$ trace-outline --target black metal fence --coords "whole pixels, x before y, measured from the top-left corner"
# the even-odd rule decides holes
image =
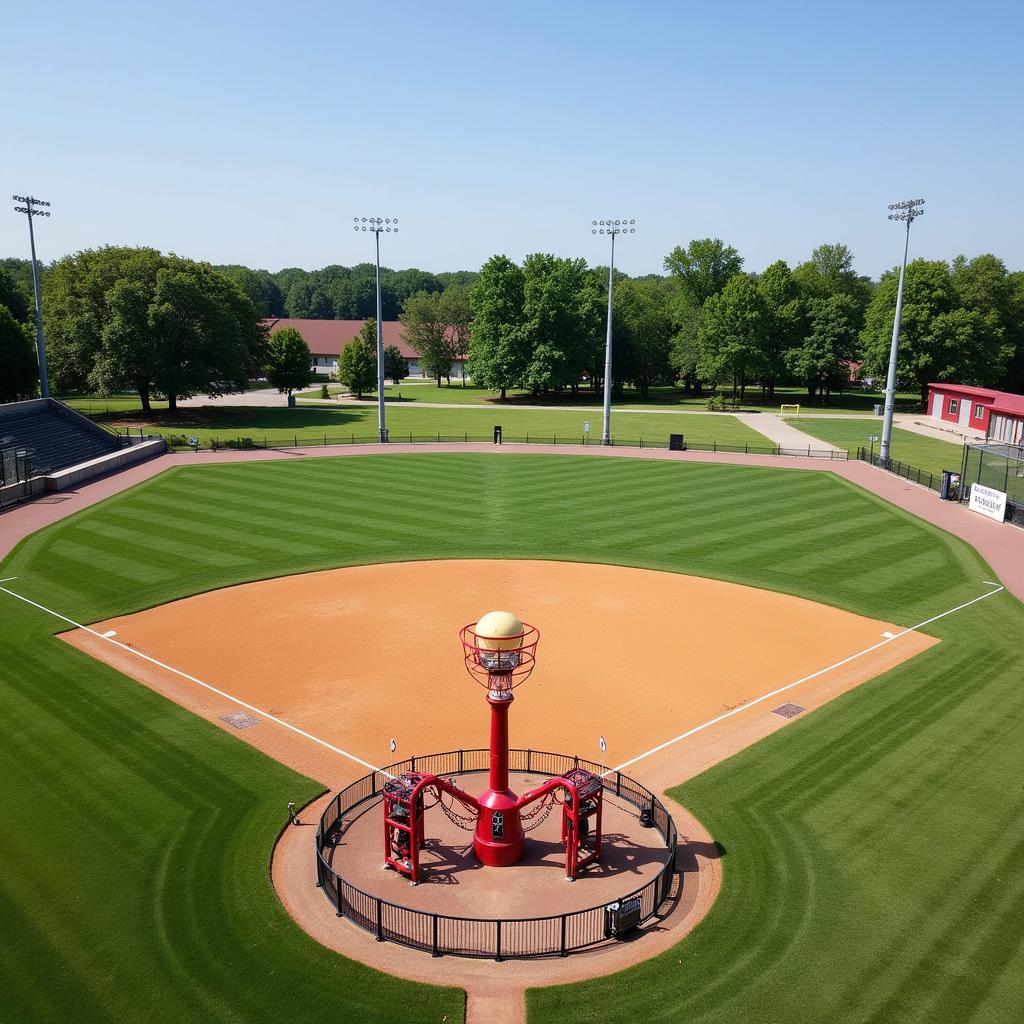
[[[377,435],[325,435],[253,436],[215,437],[202,440],[179,434],[164,434],[170,448],[213,451],[222,450],[282,449],[323,446],[375,445],[379,443]],[[687,450],[698,451],[800,457],[845,461],[849,459],[849,451],[842,449],[762,445],[745,443],[733,445],[709,441],[687,441]],[[389,431],[389,442],[398,444],[494,443],[493,434],[444,434],[439,432],[428,434],[406,434]],[[584,435],[527,433],[519,436],[504,434],[501,444],[514,444],[594,447],[601,442]],[[614,437],[611,442],[613,447],[669,449],[669,436],[638,435],[634,437]]]
[[[877,452],[858,447],[856,459],[865,462],[937,492],[941,492],[941,473],[937,474],[900,461],[891,459],[883,460]]]
[[[338,838],[351,811],[380,796],[387,778],[409,770],[449,775],[488,771],[491,753],[484,747],[413,757],[364,776],[335,795],[321,816],[316,836],[317,881],[340,916],[374,934],[378,941],[391,941],[442,956],[446,954],[499,960],[564,955],[606,941],[606,903],[587,909],[533,918],[469,918],[416,910],[368,894],[349,883],[326,853]],[[654,916],[671,893],[674,880],[678,833],[670,813],[651,791],[621,772],[609,772],[605,779],[606,790],[651,815],[652,823],[666,842],[666,854],[661,871],[641,888],[621,895],[618,900],[640,898],[641,923]],[[557,777],[575,766],[600,774],[604,767],[584,758],[542,751],[510,749],[510,770]]]

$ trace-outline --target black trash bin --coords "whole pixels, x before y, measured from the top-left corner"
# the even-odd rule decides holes
[[[502,444],[502,427],[499,425],[495,425],[493,429],[493,443],[498,445]]]
[[[670,434],[669,439],[669,451],[686,451],[687,448],[683,434]]]

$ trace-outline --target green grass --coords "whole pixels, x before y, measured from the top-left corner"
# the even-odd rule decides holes
[[[1019,656],[1024,607],[1005,593],[928,627],[944,643],[802,719],[676,791],[725,848],[723,889],[706,920],[688,939],[654,960],[608,979],[528,993],[529,1022],[748,1021],[926,1023],[1013,1020],[1024,1000],[1024,843],[1019,830],[1024,752]],[[54,639],[54,619],[0,594],[0,696],[5,731],[0,750],[3,870],[0,874],[0,987],[4,1020],[440,1021],[461,1019],[461,995],[389,979],[321,950],[290,921],[271,890],[266,863],[288,799],[308,799],[318,787],[199,719]],[[991,571],[970,547],[828,474],[712,465],[464,453],[179,468],[28,538],[0,566],[20,593],[86,622],[237,582],[335,565],[450,556],[456,536],[460,557],[554,558],[627,564],[700,574],[778,590],[909,625],[980,594]]]
[[[332,405],[326,404],[295,407],[267,407],[203,406],[150,417],[112,415],[101,419],[114,426],[145,425],[163,434],[196,436],[205,444],[211,440],[250,437],[257,443],[323,443],[323,439],[344,442],[377,437],[377,408],[371,405]],[[422,438],[436,436],[490,438],[493,425],[502,424],[506,440],[527,437],[534,440],[561,438],[582,440],[584,421],[591,422],[590,440],[600,440],[602,413],[585,411],[467,408],[443,409],[417,407],[413,403],[387,407],[387,422],[392,439],[400,442],[403,434]],[[613,436],[623,439],[666,443],[669,433],[682,432],[690,442],[734,446],[771,446],[771,441],[728,414],[680,415],[616,411],[613,417]]]
[[[891,444],[891,457],[940,478],[942,470],[960,471],[963,446],[894,427]],[[865,420],[821,419],[810,421],[802,416],[798,419],[786,419],[791,424],[807,434],[855,453],[858,445],[870,450],[872,446],[868,439],[871,435],[882,437],[882,419],[873,417]],[[872,447],[877,455],[880,446],[876,441]]]

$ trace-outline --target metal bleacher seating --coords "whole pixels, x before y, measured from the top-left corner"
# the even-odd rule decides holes
[[[0,449],[24,450],[33,475],[48,474],[89,461],[120,449],[122,445],[118,437],[91,423],[53,400],[41,407],[34,401],[33,408],[0,416]]]

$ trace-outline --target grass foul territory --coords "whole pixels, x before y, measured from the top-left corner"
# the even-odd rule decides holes
[[[653,960],[606,979],[528,993],[528,1022],[889,1022],[1013,1021],[1024,1000],[1024,840],[1019,829],[1024,741],[1019,645],[1024,608],[1005,592],[925,627],[944,642],[792,724],[673,793],[704,820],[724,850],[722,891],[707,918],[685,941]],[[56,639],[53,616],[0,594],[0,703],[5,721],[0,763],[3,863],[0,886],[0,1020],[35,1021],[462,1021],[463,993],[391,979],[322,949],[291,922],[271,887],[267,863],[289,801],[308,801],[320,787]],[[0,564],[5,587],[83,623],[234,583],[332,566],[420,558],[516,556],[615,563],[698,574],[783,591],[898,623],[915,624],[979,595],[992,572],[968,546],[828,474],[711,465],[465,453],[308,460],[176,469],[32,536]],[[685,621],[674,638],[685,686]],[[623,681],[643,701],[643,679]]]

